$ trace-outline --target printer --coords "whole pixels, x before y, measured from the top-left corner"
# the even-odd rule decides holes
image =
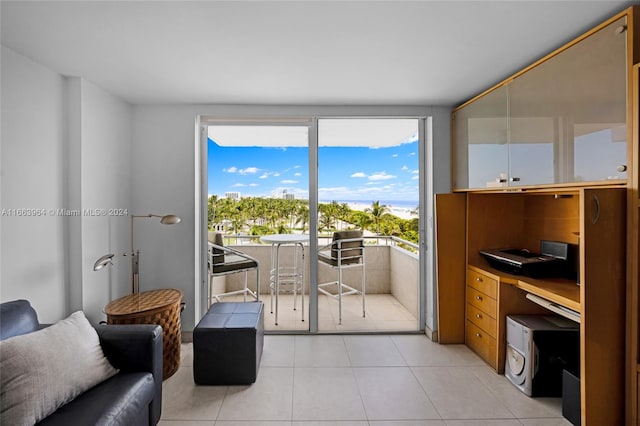
[[[519,275],[526,275],[533,278],[556,277],[561,277],[568,278],[575,277],[575,270],[573,262],[572,246],[568,243],[552,241],[542,240],[539,254],[525,249],[510,248],[490,249],[480,250],[480,254],[485,258],[490,265],[496,269],[509,273]]]

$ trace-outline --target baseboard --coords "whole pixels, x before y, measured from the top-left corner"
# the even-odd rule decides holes
[[[425,334],[431,341],[438,342],[438,331],[436,330],[434,331],[429,328],[430,327],[425,327]]]

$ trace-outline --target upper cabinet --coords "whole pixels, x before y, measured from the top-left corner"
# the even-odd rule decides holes
[[[513,186],[546,185],[626,180],[627,156],[628,36],[627,15],[623,15],[563,48],[474,99],[455,109],[453,115],[453,189],[474,189]]]

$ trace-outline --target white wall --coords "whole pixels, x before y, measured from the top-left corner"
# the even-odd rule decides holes
[[[413,107],[213,106],[209,105],[131,106],[81,78],[66,78],[2,46],[2,89],[1,208],[88,209],[128,209],[128,213],[178,214],[183,219],[179,225],[163,226],[155,219],[136,219],[136,248],[141,250],[141,291],[168,287],[182,289],[187,308],[183,316],[183,330],[192,330],[196,320],[195,300],[196,261],[195,250],[195,160],[194,125],[197,116],[238,117],[282,116],[433,116],[434,145],[428,148],[428,167],[433,169],[436,177],[430,184],[435,192],[449,191],[449,108]],[[101,310],[108,301],[129,293],[129,259],[117,258],[112,267],[96,272],[92,270],[93,263],[102,253],[127,251],[129,247],[129,219],[123,216],[98,216],[66,217],[46,214],[40,217],[2,217],[0,301],[22,298],[30,299],[44,321],[56,321],[76,309],[83,309],[92,320],[104,319]],[[436,329],[434,303],[428,303],[427,326]],[[429,224],[432,216],[432,200],[428,200]],[[428,294],[433,292],[433,280],[430,276]]]
[[[1,69],[2,135],[1,158],[1,209],[42,209],[42,215],[35,217],[13,217],[8,210],[1,219],[0,286],[0,302],[20,298],[29,299],[43,322],[52,322],[62,318],[74,310],[82,309],[93,322],[103,319],[102,309],[108,301],[125,293],[128,288],[128,267],[95,273],[91,268],[96,258],[119,247],[128,248],[128,221],[126,217],[83,215],[84,209],[128,208],[130,201],[129,180],[129,156],[131,140],[131,107],[98,87],[79,78],[66,78],[2,46]],[[59,209],[72,213],[68,215],[60,213]]]
[[[5,301],[20,298],[29,299],[38,312],[42,321],[54,321],[64,316],[68,310],[66,272],[65,218],[49,213],[49,209],[63,208],[65,204],[64,166],[65,162],[65,81],[63,77],[2,46],[1,55],[1,182],[0,203],[4,213],[0,218],[1,223],[0,300]],[[17,217],[3,209],[45,209],[45,214],[37,217]]]
[[[108,253],[123,253],[130,249],[130,223],[129,214],[131,193],[130,187],[131,119],[132,109],[130,105],[111,95],[92,83],[82,79],[73,78],[80,85],[81,125],[81,165],[81,207],[83,211],[92,210],[92,215],[82,215],[82,229],[81,238],[82,254],[80,258],[82,275],[82,308],[90,319],[96,321],[103,319],[102,310],[108,302],[131,292],[129,258],[116,258],[112,266],[99,271],[93,271],[93,263],[101,256]]]

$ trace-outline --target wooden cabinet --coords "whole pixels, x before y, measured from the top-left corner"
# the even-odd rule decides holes
[[[486,361],[493,368],[499,370],[496,339],[497,333],[497,303],[496,299],[497,293],[497,280],[481,273],[468,269],[467,273],[466,296],[466,318],[467,322],[465,343]]]
[[[472,270],[467,269],[467,313],[466,344],[485,360],[492,367],[497,370],[498,368],[498,357],[496,341],[497,328],[496,321],[498,314],[498,305],[496,298],[498,291],[498,284],[495,279]]]
[[[548,314],[548,312],[539,306],[532,303],[526,299],[526,293],[516,289],[517,279],[506,277],[501,277],[499,272],[490,268],[467,265],[466,294],[466,312],[465,343],[495,370],[499,373],[504,373],[506,350],[506,316],[513,313],[530,314]]]
[[[438,333],[443,342],[473,342],[474,331],[495,338],[495,350],[499,357],[503,350],[502,323],[505,305],[525,291],[536,293],[559,304],[581,312],[582,424],[615,424],[640,425],[640,313],[640,163],[640,10],[640,6],[632,6],[454,109],[452,116],[452,189],[459,193],[450,198],[445,195],[436,202],[436,225]],[[478,253],[478,249],[517,246],[538,250],[540,239],[570,242],[579,248],[580,287],[566,280],[517,280],[491,271]],[[468,302],[466,275],[468,267],[480,274],[496,275],[496,330],[490,332],[491,325],[469,317],[486,311]],[[617,187],[626,194],[626,231],[620,222],[621,194],[608,187]],[[489,345],[481,346],[477,340],[471,346],[486,359],[493,359]],[[525,306],[518,303],[512,308],[516,313]],[[502,362],[498,357],[496,364],[500,372]],[[545,191],[554,198],[542,195]]]
[[[487,334],[484,330],[478,327],[472,322],[468,321],[466,327],[465,333],[466,337],[465,344],[475,352],[493,368],[497,370],[498,367],[497,362],[497,349],[496,339]]]
[[[524,190],[517,192],[473,192],[436,195],[437,265],[441,256],[448,256],[455,252],[462,252],[466,262],[460,262],[457,268],[439,268],[437,272],[438,304],[439,314],[438,333],[447,336],[465,336],[463,341],[499,373],[503,373],[506,350],[506,316],[512,314],[551,314],[547,310],[527,300],[528,292],[580,313],[580,326],[582,425],[624,424],[624,385],[626,253],[626,189],[617,187],[576,188]],[[577,250],[577,266],[580,272],[580,285],[573,279],[562,278],[534,279],[526,276],[509,274],[492,268],[478,252],[483,248],[518,247],[538,251],[541,240],[570,242]],[[457,249],[447,240],[444,253],[440,253],[440,240],[449,236],[445,223],[454,232],[464,228],[466,238],[457,238]],[[464,305],[440,300],[440,295],[460,294]],[[446,207],[461,208],[466,211],[456,221]]]
[[[495,88],[473,102],[454,111],[452,121],[454,140],[452,153],[454,158],[452,182],[455,189],[464,188],[477,188],[503,186],[507,186],[507,174],[509,157],[508,144],[508,90],[506,85]]]
[[[638,227],[640,220],[640,168],[638,162],[640,155],[640,99],[640,64],[635,64],[633,71],[633,107],[635,112],[632,117],[633,141],[630,152],[630,157],[634,159],[633,166],[630,170],[631,178],[629,183],[628,194],[628,228],[632,231],[628,232],[628,247],[627,260],[628,278],[627,301],[627,382],[626,390],[627,394],[627,424],[640,426],[640,295],[639,287],[640,275],[640,239]]]
[[[633,8],[613,18],[454,110],[452,117],[453,140],[453,189],[470,189],[515,186],[548,185],[603,181],[627,181],[627,140],[631,139],[627,126],[627,107],[630,94],[632,58],[627,55],[632,36],[628,26]]]

